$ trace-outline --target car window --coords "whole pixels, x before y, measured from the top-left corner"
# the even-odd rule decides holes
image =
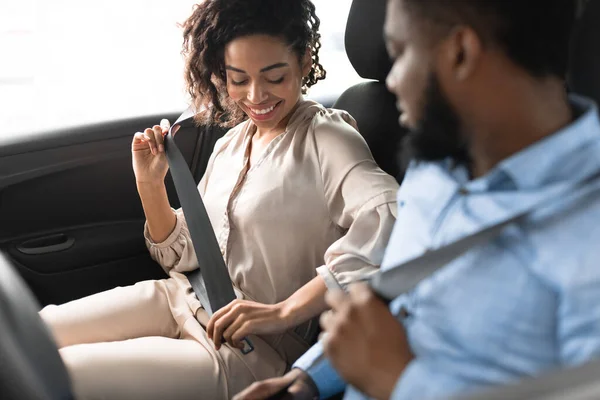
[[[177,23],[183,22],[190,13],[195,0],[102,0],[2,0],[0,4],[0,52],[3,56],[0,65],[0,110],[3,126],[0,135],[15,135],[26,132],[48,130],[77,125],[137,116],[181,111],[187,104],[182,74],[183,62],[180,52],[182,37]],[[321,22],[322,48],[320,58],[328,73],[327,78],[312,89],[308,97],[333,100],[346,88],[359,79],[346,57],[343,45],[344,30],[351,0],[314,0]]]

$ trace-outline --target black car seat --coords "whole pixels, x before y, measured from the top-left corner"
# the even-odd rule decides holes
[[[68,400],[73,398],[71,391],[69,377],[60,357],[59,353],[50,333],[38,314],[39,307],[31,292],[4,255],[0,254],[0,400]]]
[[[360,131],[370,148],[375,160],[383,170],[395,177],[400,181],[404,172],[400,169],[397,155],[401,141],[406,132],[399,124],[395,96],[386,89],[385,83],[386,77],[391,68],[392,64],[386,50],[383,35],[383,29],[387,1],[382,0],[353,0],[345,32],[345,48],[350,61],[356,71],[361,77],[372,81],[361,83],[351,87],[344,92],[335,103],[333,107],[347,111],[356,119]]]
[[[571,91],[591,98],[600,104],[600,0],[585,0],[582,2],[583,13],[576,27],[571,45],[570,64],[568,78],[568,86]]]

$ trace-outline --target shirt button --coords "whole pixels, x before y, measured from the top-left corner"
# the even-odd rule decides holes
[[[459,194],[464,195],[468,195],[469,193],[469,192],[466,188],[462,187],[459,190]]]

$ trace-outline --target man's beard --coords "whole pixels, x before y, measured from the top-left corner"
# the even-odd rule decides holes
[[[466,142],[461,133],[461,124],[458,116],[455,112],[444,94],[438,81],[434,74],[430,74],[424,97],[422,115],[415,128],[410,130],[402,141],[401,156],[401,164],[405,168],[410,161],[423,162],[444,160],[450,158],[455,165],[470,165],[470,160]]]

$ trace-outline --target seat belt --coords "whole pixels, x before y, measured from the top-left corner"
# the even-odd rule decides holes
[[[383,300],[388,302],[410,291],[422,281],[436,272],[471,249],[489,242],[497,236],[508,226],[518,221],[539,205],[537,204],[532,207],[510,218],[498,222],[487,228],[453,242],[434,250],[427,251],[419,256],[404,263],[376,274],[368,281],[370,288]]]
[[[186,274],[194,292],[205,310],[211,316],[218,310],[234,301],[236,297],[227,268],[207,212],[191,172],[174,139],[176,128],[179,128],[182,122],[194,116],[194,110],[191,106],[182,114],[170,128],[164,139],[165,152],[176,191],[181,204],[197,259],[199,268]],[[241,339],[245,347],[241,350],[244,355],[255,349],[248,338]]]
[[[508,226],[518,222],[534,211],[551,205],[558,199],[563,200],[570,195],[584,196],[600,190],[600,170],[592,173],[575,183],[562,185],[545,198],[526,207],[515,215],[498,221],[486,228],[463,237],[434,250],[430,250],[416,257],[389,269],[374,274],[368,281],[370,287],[381,299],[388,302],[410,291],[422,281],[436,272],[471,249],[487,243],[496,237]]]
[[[186,275],[203,307],[211,315],[218,310],[236,299],[231,280],[207,212],[190,170],[184,158],[174,140],[174,128],[179,127],[181,122],[193,116],[193,109],[188,108],[169,129],[168,133],[164,138],[165,151],[175,188],[182,207],[198,262],[200,268]]]
[[[596,359],[585,364],[547,372],[538,377],[525,379],[520,381],[490,388],[485,390],[481,389],[472,395],[451,397],[452,400],[550,400],[564,399],[577,400],[594,400],[600,398],[600,362]]]

